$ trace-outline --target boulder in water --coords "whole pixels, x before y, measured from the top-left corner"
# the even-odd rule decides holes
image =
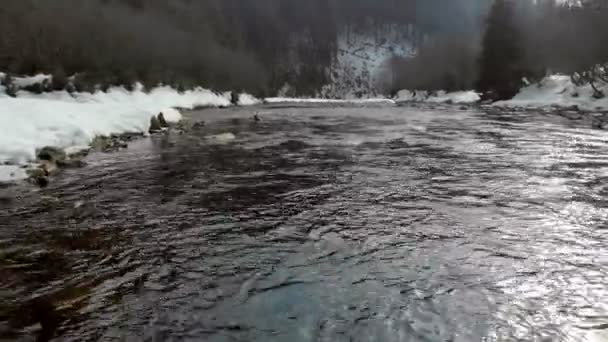
[[[201,129],[205,126],[205,122],[203,121],[197,121],[199,122],[195,122],[192,126],[192,129]]]
[[[37,167],[35,168],[34,168],[26,170],[26,174],[31,178],[35,178],[39,177],[48,176],[48,171],[42,168]]]
[[[157,118],[158,118],[159,123],[161,127],[165,128],[169,127],[169,126],[165,118],[163,112],[159,113]]]
[[[37,158],[42,161],[46,161],[54,163],[56,163],[64,161],[67,157],[66,152],[61,149],[54,147],[48,146],[39,150],[37,154]]]
[[[160,122],[158,118],[156,116],[152,116],[150,120],[150,124],[149,133],[157,133],[163,130]]]
[[[231,99],[230,100],[233,105],[238,106],[239,104],[239,94],[236,92],[232,91],[230,95]]]
[[[46,187],[49,183],[48,172],[46,169],[39,167],[31,169],[30,169],[25,172],[29,175],[29,180],[34,184],[42,188]]]

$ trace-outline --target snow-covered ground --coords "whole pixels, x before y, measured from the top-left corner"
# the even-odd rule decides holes
[[[181,93],[169,87],[159,87],[145,93],[140,85],[133,92],[117,86],[106,92],[70,94],[64,91],[39,94],[19,91],[16,98],[6,96],[4,87],[0,86],[0,182],[25,178],[25,171],[18,166],[35,161],[37,150],[48,145],[73,150],[88,146],[95,137],[132,132],[146,133],[152,116],[162,112],[169,123],[181,120],[179,109],[190,109],[202,106],[230,106],[230,93],[221,94],[201,88]],[[535,84],[525,87],[511,100],[498,102],[493,105],[507,107],[540,107],[557,106],[568,107],[575,106],[584,110],[608,110],[608,98],[594,99],[591,85],[575,86],[568,75],[552,75]],[[479,103],[480,95],[473,91],[446,92],[442,91],[433,92],[401,90],[394,99],[377,98],[332,100],[315,98],[309,99],[282,97],[265,98],[265,103],[357,103],[361,104],[376,103],[417,102],[465,104]],[[20,88],[49,80],[49,76],[37,75],[33,77],[15,78],[13,82]],[[239,105],[255,105],[263,102],[249,94],[239,94]],[[598,83],[597,87],[608,94],[608,84]],[[363,63],[361,69],[369,70],[370,65]],[[377,51],[384,49],[376,46],[370,49]],[[383,53],[377,58],[384,58]],[[398,53],[408,53],[404,50]],[[5,75],[0,73],[0,79]]]
[[[264,102],[271,104],[276,103],[313,103],[311,104],[319,103],[332,104],[330,103],[339,104],[360,104],[381,103],[385,103],[394,104],[395,102],[394,100],[385,98],[376,98],[354,99],[334,99],[312,98],[301,98],[279,97],[273,97],[269,98],[265,98]]]
[[[29,77],[15,77],[13,80],[13,84],[21,88],[27,87],[36,84],[40,84],[44,82],[45,81],[49,81],[53,78],[49,75],[41,74],[37,74],[37,75]]]
[[[608,98],[596,99],[593,96],[593,90],[591,85],[577,86],[572,83],[570,76],[564,75],[554,75],[544,78],[541,82],[522,88],[520,91],[513,99],[494,103],[495,106],[510,107],[518,107],[537,108],[554,106],[565,107],[576,106],[583,110],[608,110]],[[598,82],[596,86],[606,94],[608,95],[608,84]]]
[[[396,95],[395,101],[400,102],[418,102],[441,103],[468,104],[475,103],[480,101],[480,95],[476,92],[471,90],[467,91],[450,92],[440,91],[435,92],[402,90]]]
[[[262,103],[262,101],[249,94],[244,93],[239,95],[238,105],[242,106],[246,106],[255,105]]]
[[[4,94],[4,89],[0,85],[0,181],[14,180],[25,176],[24,172],[15,166],[35,161],[37,149],[47,146],[70,148],[88,146],[96,136],[136,132],[146,133],[149,127],[151,117],[162,112],[168,122],[176,122],[182,118],[178,109],[190,109],[202,106],[230,106],[230,93],[220,94],[201,88],[181,93],[169,87],[159,87],[145,93],[139,85],[135,91],[128,91],[123,88],[113,88],[106,92],[70,94],[64,91],[41,94],[36,94],[20,91],[15,99]],[[29,79],[23,78],[19,79],[20,86],[41,82],[46,78],[39,75]],[[240,101],[243,105],[258,103],[256,99],[248,95],[240,95]]]

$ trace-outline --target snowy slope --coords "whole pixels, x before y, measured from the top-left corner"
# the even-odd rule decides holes
[[[45,146],[53,146],[63,148],[87,146],[96,136],[118,134],[129,132],[147,132],[151,116],[163,112],[167,121],[180,121],[181,115],[175,108],[191,109],[200,106],[230,106],[229,94],[219,94],[200,88],[180,93],[170,87],[159,87],[146,94],[140,86],[134,91],[130,92],[122,88],[113,88],[106,92],[70,94],[66,92],[56,92],[37,95],[20,91],[17,98],[7,97],[0,88],[0,165],[0,181],[15,177],[14,167],[5,164],[22,164],[35,160],[36,150]],[[255,98],[248,96],[241,96],[242,101],[249,103],[255,102]]]
[[[547,77],[540,82],[523,88],[520,91],[513,99],[494,103],[495,106],[535,108],[553,106],[565,107],[576,106],[581,109],[586,110],[608,110],[608,98],[598,99],[593,98],[593,90],[590,85],[580,86],[573,84],[569,76],[565,75],[553,75]],[[608,84],[597,83],[597,87],[604,91],[608,95]]]

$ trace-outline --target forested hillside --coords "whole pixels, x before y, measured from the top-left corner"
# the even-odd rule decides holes
[[[493,23],[486,20],[492,1],[482,0],[139,0],[6,0],[0,8],[0,70],[16,74],[52,73],[62,80],[67,75],[79,74],[79,85],[86,90],[94,84],[132,84],[136,79],[151,87],[161,82],[182,88],[198,85],[219,90],[236,89],[261,94],[274,94],[287,83],[296,95],[318,95],[323,85],[332,85],[334,90],[348,87],[355,81],[343,75],[353,68],[338,60],[350,35],[355,34],[368,45],[395,52],[374,54],[386,59],[380,69],[377,60],[367,63],[383,72],[374,82],[379,91],[390,93],[402,88],[419,89],[460,89],[473,87],[479,79],[479,61],[483,32]],[[517,32],[517,45],[521,49],[517,63],[523,74],[542,75],[548,70],[568,72],[588,67],[602,60],[607,60],[608,22],[605,11],[597,6],[602,0],[588,1],[576,6],[557,5],[553,0],[518,1],[512,20]],[[382,33],[391,32],[390,27],[401,30],[399,39],[392,41]],[[354,44],[347,54],[361,48]]]
[[[472,21],[478,0],[463,0],[449,1],[449,6],[460,11],[468,24],[457,20],[445,20],[454,16],[454,11],[443,15],[435,9],[445,1],[343,0],[264,0],[89,0],[7,0],[0,10],[0,68],[14,73],[25,74],[44,72],[72,74],[86,71],[89,78],[110,83],[128,83],[135,79],[154,84],[159,81],[186,86],[196,84],[219,89],[277,90],[287,81],[301,93],[310,92],[330,80],[328,69],[337,53],[338,33],[346,28],[369,30],[392,24],[415,24],[416,29],[411,41],[420,41],[425,33],[453,30],[455,26],[472,30]]]

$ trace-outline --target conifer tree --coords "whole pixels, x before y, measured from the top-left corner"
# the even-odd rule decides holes
[[[523,54],[519,32],[515,24],[515,10],[513,0],[496,0],[491,9],[487,21],[487,25],[482,44],[482,50],[479,65],[479,79],[477,85],[477,89],[486,95],[485,97],[493,100],[508,99],[514,96],[520,88],[524,74],[523,65]]]

